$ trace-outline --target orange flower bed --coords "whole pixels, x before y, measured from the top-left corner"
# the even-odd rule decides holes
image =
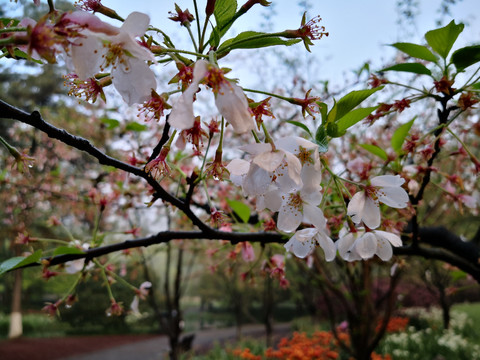
[[[389,333],[405,331],[407,327],[409,322],[409,318],[405,317],[391,317],[388,323],[386,330]],[[378,332],[381,326],[381,323],[379,323],[376,329]]]
[[[331,332],[323,331],[316,331],[312,336],[308,336],[304,333],[295,332],[291,338],[282,338],[278,345],[278,349],[269,348],[265,350],[264,354],[260,355],[252,354],[249,348],[241,349],[236,349],[231,352],[240,359],[253,360],[330,360],[339,358],[339,348],[336,340]],[[383,356],[374,353],[371,360],[391,360],[390,355]],[[342,340],[348,342],[348,334],[342,332],[340,336]]]

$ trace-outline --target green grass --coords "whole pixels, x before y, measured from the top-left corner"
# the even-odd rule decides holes
[[[452,307],[454,311],[462,312],[466,313],[471,321],[475,324],[480,324],[480,303],[464,303],[460,304],[456,304]]]

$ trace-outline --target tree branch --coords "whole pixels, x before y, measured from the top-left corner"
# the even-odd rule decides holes
[[[107,165],[132,174],[145,179],[154,190],[158,197],[183,211],[188,218],[202,231],[208,232],[213,230],[195,215],[186,203],[175,197],[169,193],[152,177],[141,169],[128,164],[107,155],[90,143],[87,139],[70,134],[66,130],[57,128],[43,120],[39,112],[35,111],[29,114],[0,100],[0,111],[1,117],[20,121],[33,127],[43,132],[50,137],[58,140],[72,147],[85,152],[94,157],[103,165]]]

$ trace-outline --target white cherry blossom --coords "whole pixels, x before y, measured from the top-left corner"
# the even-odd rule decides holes
[[[286,250],[291,252],[300,258],[304,258],[312,253],[317,243],[323,249],[326,261],[332,261],[336,255],[336,248],[332,239],[327,235],[325,231],[315,227],[300,230],[295,233],[284,246]]]
[[[147,14],[132,11],[120,28],[116,28],[99,20],[96,16],[78,11],[68,16],[70,20],[86,26],[86,30],[82,31],[83,37],[76,39],[71,46],[71,61],[76,73],[80,79],[85,80],[110,67],[113,85],[121,95],[125,102],[129,105],[136,103],[141,103],[149,98],[152,89],[156,89],[155,75],[146,62],[147,61],[156,62],[153,53],[137,42],[136,37],[144,35],[150,20]]]
[[[353,233],[349,232],[340,237],[336,244],[340,255],[345,260],[352,261],[371,259],[376,254],[381,260],[386,261],[390,260],[393,254],[392,246],[398,247],[402,245],[402,242],[399,236],[395,234],[378,230],[373,230],[373,231]]]
[[[380,224],[381,220],[380,216],[379,201],[393,208],[406,208],[409,198],[407,192],[400,186],[406,181],[398,175],[394,176],[390,175],[384,175],[375,177],[371,179],[371,185],[367,186],[364,190],[355,194],[350,201],[348,205],[347,212],[352,219],[354,223],[359,224],[363,221],[366,226],[371,229],[377,228]]]

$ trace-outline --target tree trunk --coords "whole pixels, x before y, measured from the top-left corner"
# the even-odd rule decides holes
[[[22,319],[21,306],[22,284],[22,270],[16,270],[14,273],[14,283],[12,297],[12,301],[10,318],[10,322],[8,338],[17,338],[23,335]]]

